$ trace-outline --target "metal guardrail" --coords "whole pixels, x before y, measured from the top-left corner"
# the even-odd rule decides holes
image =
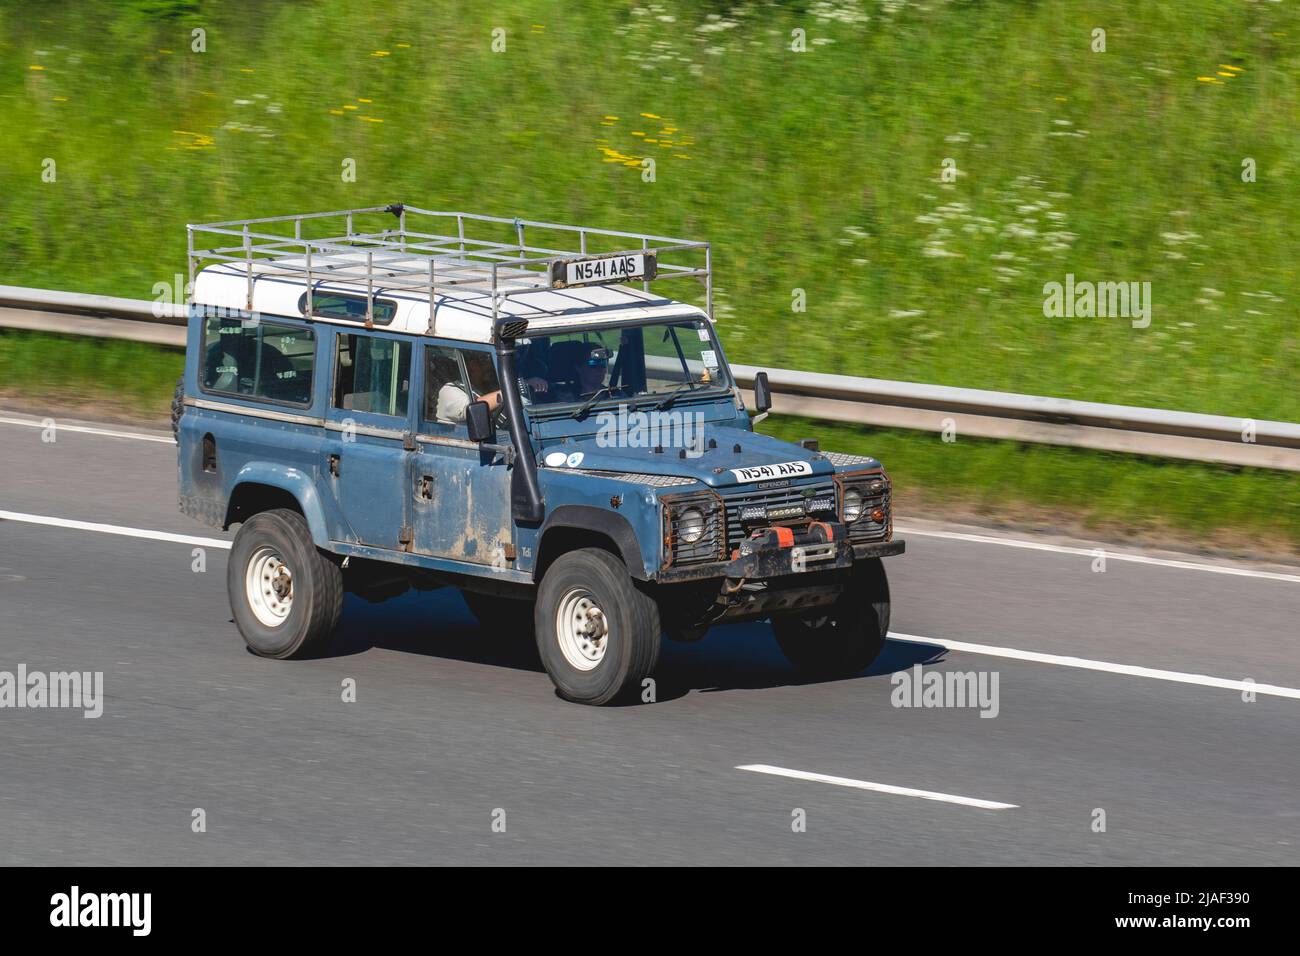
[[[766,369],[774,396],[773,413],[863,425],[937,432],[945,439],[991,438],[1214,463],[1300,472],[1300,424],[1016,394],[791,370]],[[0,327],[124,339],[183,348],[185,306],[86,294],[0,286]],[[750,388],[759,367],[738,365],[731,368],[740,386]]]

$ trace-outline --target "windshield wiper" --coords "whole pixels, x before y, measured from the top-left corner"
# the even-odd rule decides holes
[[[603,397],[612,396],[613,386],[603,386],[594,393],[577,409],[572,413],[570,417],[580,420],[584,418],[597,401]]]
[[[692,380],[682,383],[671,392],[661,401],[655,405],[653,410],[658,411],[662,411],[672,405],[683,391],[694,390],[697,386],[702,386],[703,383],[697,383]]]

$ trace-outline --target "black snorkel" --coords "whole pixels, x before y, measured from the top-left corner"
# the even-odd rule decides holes
[[[511,478],[511,497],[512,517],[517,524],[538,525],[544,516],[545,506],[540,490],[536,461],[529,436],[524,428],[523,409],[515,365],[516,351],[515,340],[527,332],[527,320],[502,318],[497,322],[494,331],[495,347],[500,372],[502,401],[506,411],[506,424],[515,452]]]

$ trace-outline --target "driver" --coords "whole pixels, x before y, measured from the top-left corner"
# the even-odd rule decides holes
[[[589,397],[604,386],[609,363],[610,354],[608,349],[598,344],[593,344],[583,349],[577,359],[573,385],[564,384],[555,388],[557,402],[573,402]]]

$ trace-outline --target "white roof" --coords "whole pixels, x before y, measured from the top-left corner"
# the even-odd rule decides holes
[[[564,328],[633,324],[668,318],[710,318],[703,309],[627,285],[594,285],[567,289],[539,289],[497,298],[497,316],[528,319],[528,335]],[[438,286],[432,323],[428,291],[412,288],[408,279],[401,288],[385,289],[379,274],[373,290],[376,299],[395,303],[398,309],[391,323],[374,327],[389,331],[484,343],[493,342],[493,302],[491,272],[480,262],[438,260],[439,279],[454,277],[460,284]],[[303,316],[302,298],[307,289],[304,258],[298,257],[253,260],[253,312],[299,318]],[[247,309],[249,271],[247,264],[228,262],[202,268],[194,280],[193,303],[239,311]],[[365,297],[370,293],[369,280],[348,274],[349,266],[338,262],[329,270],[315,266],[316,276],[332,270],[333,278],[313,280],[314,293],[345,293]],[[497,291],[536,286],[536,273],[497,268]],[[427,268],[427,258],[392,261],[391,265],[403,269]],[[356,320],[316,316],[316,321],[356,327]],[[366,273],[365,255],[356,254],[357,272]]]

